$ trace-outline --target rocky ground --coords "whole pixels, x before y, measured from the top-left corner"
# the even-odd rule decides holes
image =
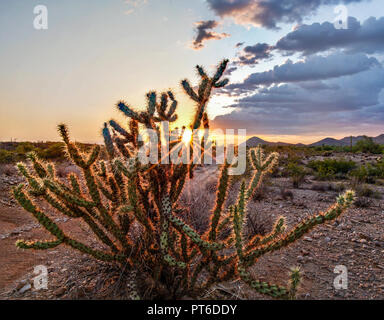
[[[290,267],[299,266],[303,273],[303,282],[298,295],[298,299],[384,299],[384,200],[372,199],[368,208],[352,208],[336,222],[319,227],[283,252],[277,252],[263,257],[252,271],[255,277],[279,284],[286,284]],[[15,175],[1,174],[0,182],[0,299],[125,299],[127,295],[124,285],[124,275],[118,270],[105,264],[97,262],[81,254],[62,246],[46,251],[34,251],[17,249],[14,244],[17,239],[47,239],[49,235],[37,225],[31,215],[20,208],[10,196],[10,187],[22,181]],[[310,180],[299,189],[291,189],[287,178],[272,178],[264,199],[252,202],[250,214],[275,219],[281,215],[286,216],[288,228],[306,216],[327,208],[335,199],[338,193],[331,191],[315,191],[311,189],[315,182]],[[184,201],[194,200],[190,207],[203,203],[208,209],[214,196],[211,185],[217,174],[214,168],[200,169],[194,184],[186,187]],[[254,299],[265,298],[255,294],[238,281],[217,285],[207,294],[206,298],[235,299]],[[68,232],[76,238],[91,243],[95,240],[83,225],[50,211],[50,216]],[[38,290],[34,289],[34,268],[38,265],[45,265],[48,271],[48,289]],[[333,283],[336,275],[334,268],[339,265],[345,266],[348,271],[348,289],[335,290]],[[284,200],[281,195],[280,187],[288,188],[292,193],[294,199]],[[196,199],[192,192],[200,192],[206,199]],[[383,195],[384,187],[374,186]]]

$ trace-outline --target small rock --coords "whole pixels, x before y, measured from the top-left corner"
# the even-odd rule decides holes
[[[56,291],[55,289],[54,295],[58,297],[63,295],[66,291],[66,287],[62,287],[58,288]]]
[[[28,281],[26,280],[22,280],[17,284],[16,289],[18,291],[21,289],[26,285]]]
[[[94,290],[94,285],[90,284],[86,286],[85,285],[84,289],[86,293],[92,293]]]
[[[31,289],[31,285],[30,283],[26,283],[18,292],[21,294],[23,294]]]
[[[303,249],[302,251],[301,251],[303,256],[308,256],[309,254],[309,252]]]
[[[304,239],[305,241],[312,242],[313,240],[313,239],[307,236],[305,236]]]

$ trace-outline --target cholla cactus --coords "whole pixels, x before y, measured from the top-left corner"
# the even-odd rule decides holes
[[[216,202],[212,211],[206,214],[211,216],[209,230],[201,235],[182,219],[183,208],[177,203],[186,180],[193,177],[194,163],[143,165],[136,158],[141,144],[138,138],[140,126],[159,131],[159,121],[176,121],[177,102],[172,92],[162,93],[159,102],[154,91],[147,95],[147,110],[139,113],[122,101],[116,105],[129,120],[129,128],[125,129],[113,119],[104,125],[103,134],[108,157],[107,161],[100,160],[100,146],[96,145],[90,154],[81,153],[76,145],[71,141],[65,124],[58,127],[71,161],[81,169],[82,175],[70,174],[66,183],[56,177],[53,164],[41,161],[35,154],[28,155],[32,165],[31,169],[21,163],[16,166],[28,182],[28,186],[20,185],[13,190],[14,196],[24,209],[30,212],[52,236],[52,240],[42,241],[19,241],[15,244],[22,249],[49,249],[64,244],[106,262],[119,263],[133,275],[129,280],[133,298],[179,298],[185,296],[199,297],[214,284],[240,278],[256,291],[277,298],[289,298],[294,297],[301,276],[297,269],[293,270],[290,279],[290,284],[286,287],[252,279],[248,270],[265,254],[279,250],[298,240],[317,225],[335,219],[350,206],[355,194],[350,190],[340,196],[335,204],[326,211],[306,219],[287,232],[283,216],[277,220],[271,233],[264,236],[257,235],[249,239],[242,234],[247,217],[247,206],[249,199],[262,182],[264,175],[273,169],[278,159],[278,154],[264,155],[260,147],[249,150],[248,156],[255,173],[249,182],[243,181],[239,191],[237,202],[226,210],[225,205],[229,183],[229,163],[223,164],[218,184]],[[197,91],[186,80],[182,81],[183,90],[198,106],[190,129],[208,128],[209,124],[206,108],[213,89],[224,87],[229,81],[221,79],[229,61],[223,60],[212,78],[201,67],[197,67],[201,80]],[[43,200],[54,209],[71,218],[82,220],[94,233],[104,250],[94,248],[74,239],[63,231],[37,204],[34,200]]]

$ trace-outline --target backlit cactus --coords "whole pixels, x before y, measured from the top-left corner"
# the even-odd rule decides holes
[[[250,239],[244,236],[243,231],[247,218],[247,206],[249,199],[262,182],[264,175],[271,171],[277,162],[278,154],[264,155],[260,147],[249,150],[248,156],[255,172],[249,182],[243,181],[235,204],[225,210],[225,205],[230,180],[228,163],[222,166],[217,188],[216,201],[210,214],[210,226],[205,234],[200,234],[182,219],[183,209],[178,200],[187,179],[193,177],[194,163],[142,165],[136,157],[141,144],[138,137],[140,128],[152,129],[159,133],[159,121],[175,122],[177,102],[171,91],[158,95],[154,92],[147,93],[147,111],[138,112],[121,100],[116,106],[130,121],[127,129],[113,120],[105,124],[102,132],[108,157],[105,162],[100,156],[101,149],[98,145],[88,154],[82,153],[70,139],[66,125],[59,125],[59,132],[66,146],[69,158],[81,171],[81,176],[73,173],[69,175],[66,184],[56,176],[53,164],[43,162],[34,154],[30,154],[31,167],[18,163],[18,169],[27,181],[27,185],[20,185],[13,190],[13,194],[22,207],[33,215],[52,236],[52,240],[42,241],[17,241],[16,245],[23,249],[48,249],[64,244],[103,261],[119,263],[130,271],[129,286],[132,290],[132,298],[180,298],[184,296],[199,297],[214,284],[239,278],[258,292],[272,297],[286,299],[294,297],[300,280],[300,272],[296,269],[292,270],[289,285],[285,287],[253,279],[249,270],[264,254],[281,249],[298,240],[317,225],[335,219],[351,205],[354,199],[354,193],[348,190],[327,210],[304,220],[287,232],[283,216],[277,220],[271,232],[265,236],[257,235]],[[212,78],[201,67],[197,67],[201,80],[196,91],[186,79],[181,82],[185,92],[196,104],[196,111],[190,129],[209,128],[209,123],[206,111],[212,90],[226,86],[228,79],[221,79],[229,61],[223,60]],[[35,200],[43,200],[52,208],[73,219],[82,220],[96,236],[105,250],[93,248],[72,238],[67,234],[37,205]],[[157,153],[161,154],[161,144]]]

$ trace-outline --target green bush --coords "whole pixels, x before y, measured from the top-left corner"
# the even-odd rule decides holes
[[[376,170],[376,174],[377,178],[384,179],[384,158],[382,158],[382,159],[376,162],[376,164],[374,164],[375,170]]]
[[[34,151],[38,150],[37,149],[31,142],[19,142],[15,150],[15,154],[16,153],[20,156],[24,156],[28,153]]]
[[[376,174],[375,170],[373,166],[369,164],[365,165],[367,166],[361,166],[355,170],[351,171],[350,176],[356,180],[357,182],[364,183],[374,183],[375,181]]]
[[[350,160],[340,159],[326,159],[324,160],[313,160],[308,163],[308,167],[314,170],[317,178],[320,180],[324,180],[336,178],[343,178],[352,170],[356,167],[356,163]]]
[[[17,156],[16,155],[14,152],[5,150],[4,149],[0,149],[0,163],[2,164],[6,164],[11,163],[15,161],[16,161]]]
[[[371,137],[364,137],[363,139],[359,140],[353,148],[354,152],[370,153],[375,154],[381,154],[383,151],[383,146],[374,142]]]
[[[289,176],[290,177],[294,188],[299,188],[301,184],[305,181],[305,177],[307,173],[304,167],[294,162],[290,162],[287,167],[286,169]]]
[[[65,158],[64,145],[63,143],[54,143],[47,148],[38,152],[39,157],[40,157],[47,160],[58,159],[63,159]]]
[[[379,192],[368,186],[364,184],[362,185],[358,185],[356,188],[356,193],[357,197],[363,197],[370,198],[381,199],[382,197],[383,196]]]
[[[369,164],[363,165],[350,172],[350,176],[356,180],[356,182],[365,183],[369,183],[373,184],[375,183],[377,179],[381,179],[384,178],[384,161],[382,160],[381,160],[373,164]]]

